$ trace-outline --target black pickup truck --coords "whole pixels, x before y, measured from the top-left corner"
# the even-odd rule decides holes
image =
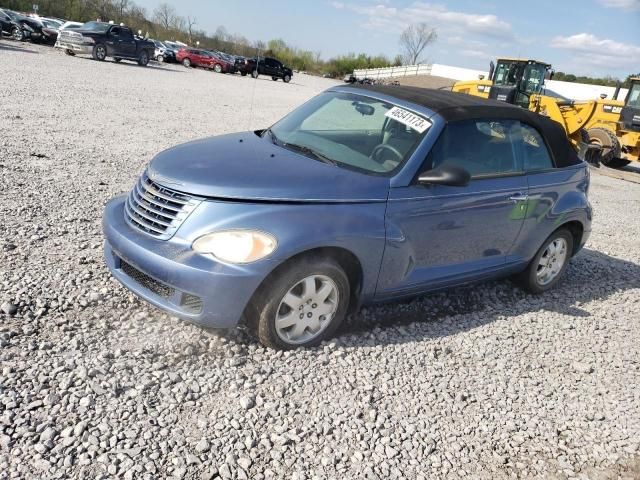
[[[276,59],[268,57],[258,57],[260,58],[244,59],[239,66],[238,62],[236,62],[236,68],[243,76],[250,73],[253,78],[257,78],[259,74],[270,76],[274,81],[281,79],[286,83],[290,82],[293,75],[293,71]]]
[[[81,54],[91,54],[94,59],[103,61],[108,57],[113,57],[116,63],[123,59],[135,61],[142,66],[146,66],[154,54],[155,46],[153,42],[134,36],[133,32],[127,26],[100,22],[88,22],[78,29],[72,30],[62,30],[56,45],[70,55]]]

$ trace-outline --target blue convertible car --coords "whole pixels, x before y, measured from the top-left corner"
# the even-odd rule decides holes
[[[569,143],[561,126],[546,118],[509,105],[455,93],[399,86],[345,87],[335,87],[315,97],[267,129],[198,140],[166,150],[155,157],[128,196],[114,198],[106,207],[103,222],[106,261],[115,278],[142,298],[176,316],[209,327],[233,327],[243,320],[265,346],[281,348],[313,345],[332,335],[348,313],[365,304],[405,297],[480,280],[512,275],[524,289],[540,294],[557,283],[572,256],[583,247],[591,230],[592,210],[588,200],[589,170]]]

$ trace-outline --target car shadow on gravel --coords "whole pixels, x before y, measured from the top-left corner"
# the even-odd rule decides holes
[[[13,45],[7,44],[4,40],[0,42],[0,50],[14,51],[24,53],[40,54],[37,51],[28,49],[18,45]]]
[[[528,294],[507,280],[488,282],[466,286],[418,297],[408,302],[399,302],[366,307],[349,318],[338,334],[337,341],[342,345],[351,347],[404,343],[418,340],[452,335],[479,327],[500,318],[520,315],[529,312],[550,311],[573,317],[588,317],[592,315],[579,306],[595,300],[604,300],[617,293],[640,288],[640,265],[604,254],[596,250],[584,249],[571,262],[561,282],[553,289],[541,295]],[[366,335],[376,329],[376,336]]]

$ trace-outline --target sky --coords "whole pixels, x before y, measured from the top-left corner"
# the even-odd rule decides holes
[[[555,70],[578,75],[626,77],[629,73],[640,73],[640,0],[538,0],[534,2],[491,0],[416,1],[412,0],[186,0],[134,0],[136,4],[145,8],[150,15],[161,2],[173,5],[181,16],[196,16],[198,29],[213,33],[220,24],[230,33],[240,34],[252,41],[282,38],[290,45],[320,53],[323,59],[350,52],[374,55],[380,53],[393,57],[400,52],[399,35],[409,23],[424,22],[436,29],[439,39],[424,52],[423,61],[477,69],[488,69],[489,60],[502,56],[533,58],[551,63]]]

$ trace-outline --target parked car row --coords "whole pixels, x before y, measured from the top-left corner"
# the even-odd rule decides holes
[[[146,66],[150,60],[179,63],[189,68],[204,68],[220,73],[250,75],[255,79],[260,75],[270,76],[274,81],[281,79],[288,84],[293,76],[293,71],[275,58],[265,57],[248,58],[233,55],[223,52],[191,47],[179,42],[154,40],[138,37],[127,25],[95,21],[84,23],[34,16],[28,16],[10,10],[0,9],[0,24],[3,32],[18,41],[28,40],[52,44],[71,56],[78,54],[91,55],[95,60],[103,61],[109,56],[117,62],[124,60],[136,61],[140,66]]]
[[[14,39],[18,41],[30,40],[39,43],[48,43],[53,44],[56,40],[60,29],[65,22],[64,20],[58,19],[24,15],[7,9],[0,9],[0,29],[3,34],[9,35]]]

